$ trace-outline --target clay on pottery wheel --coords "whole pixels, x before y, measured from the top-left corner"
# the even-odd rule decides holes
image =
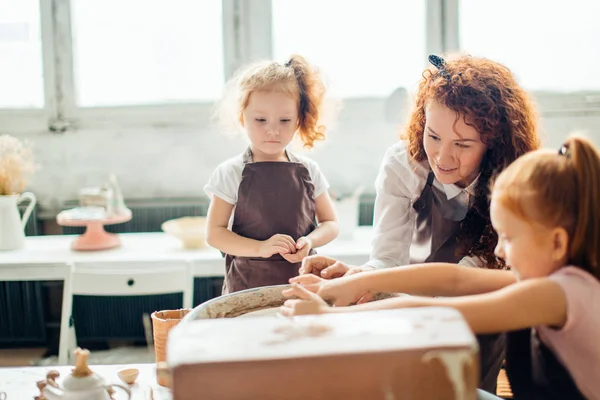
[[[167,362],[173,375],[173,400],[190,400],[199,398],[222,399],[376,399],[405,398],[447,400],[474,400],[479,373],[477,341],[459,312],[446,308],[419,308],[292,317],[257,316],[253,318],[232,318],[252,312],[279,307],[286,299],[280,294],[286,285],[253,289],[234,293],[211,300],[195,308],[169,334]]]
[[[253,311],[251,311],[247,313],[239,315],[237,318],[253,317],[262,316],[276,316],[280,314],[280,307],[272,307],[274,308],[269,308]]]

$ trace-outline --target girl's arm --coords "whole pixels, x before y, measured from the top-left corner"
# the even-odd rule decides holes
[[[339,230],[335,208],[332,200],[328,192],[326,191],[318,196],[315,201],[316,215],[318,226],[309,234],[305,237],[311,241],[312,248],[320,247],[330,242],[337,237]]]
[[[297,304],[305,303],[299,306],[305,308],[308,304],[318,304],[315,312],[340,312],[361,311],[428,306],[439,306],[455,308],[462,313],[467,322],[475,333],[493,333],[517,330],[539,325],[544,325],[562,329],[566,321],[566,299],[564,291],[558,284],[547,278],[537,278],[520,282],[490,293],[454,298],[429,298],[408,296],[369,303],[355,306],[343,307],[325,307],[321,299],[314,294],[296,285],[293,286],[294,295],[306,300],[288,300],[288,311]]]
[[[244,257],[268,257],[276,253],[281,253],[285,254],[295,252],[295,243],[293,239],[286,235],[277,234],[265,241],[261,241],[248,238],[238,235],[227,228],[230,220],[234,206],[227,202],[217,196],[213,196],[209,208],[207,216],[207,226],[206,231],[207,239],[207,243],[211,246],[227,254]]]
[[[415,295],[434,296],[459,296],[491,292],[505,287],[516,282],[514,274],[507,270],[493,270],[481,268],[473,268],[461,266],[456,264],[440,263],[426,263],[400,267],[388,268],[350,276],[344,279],[357,282],[350,284],[365,292],[407,293]]]
[[[515,283],[515,278],[512,272],[504,270],[492,270],[466,267],[454,264],[436,263],[428,263],[401,267],[396,267],[366,272],[331,280],[324,280],[311,274],[301,275],[290,280],[290,282],[301,284],[310,290],[317,293],[326,300],[333,300],[336,305],[347,305],[357,300],[367,292],[402,293],[427,296],[453,296],[468,295],[491,292]],[[336,260],[322,256],[313,256],[309,258],[315,263],[320,260],[322,265],[332,265]]]

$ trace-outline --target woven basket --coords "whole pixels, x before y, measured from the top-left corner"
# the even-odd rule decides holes
[[[169,330],[179,323],[183,317],[191,311],[191,309],[179,309],[177,310],[169,310],[157,311],[151,314],[152,321],[154,346],[156,362],[158,363],[166,361],[166,346]],[[159,378],[159,384],[165,386],[166,382],[161,383]]]

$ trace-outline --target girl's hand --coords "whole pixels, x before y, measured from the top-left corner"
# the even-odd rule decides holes
[[[315,275],[307,274],[289,279],[291,284],[300,284],[306,290],[316,294],[321,298],[328,301],[332,301],[334,306],[346,306],[356,303],[365,293],[354,288],[356,282],[349,282],[345,279],[327,280],[321,278]],[[287,289],[283,291],[283,296],[293,296],[295,292],[291,289]]]
[[[309,238],[305,237],[300,237],[295,245],[296,253],[294,254],[282,254],[283,258],[287,260],[288,262],[293,263],[297,263],[302,262],[303,259],[308,256],[312,248],[312,242]]]
[[[285,296],[295,296],[299,298],[287,300],[280,309],[281,314],[285,316],[305,315],[312,314],[319,314],[328,312],[330,307],[321,297],[298,284],[292,284],[291,288],[284,291]]]
[[[292,285],[296,284],[300,284],[304,288],[309,291],[317,294],[321,297],[320,293],[322,288],[326,281],[319,277],[311,274],[312,275],[301,275],[290,279],[289,281]],[[291,293],[288,288],[283,291],[284,296],[287,296],[287,293]]]
[[[264,258],[268,258],[277,253],[284,255],[285,254],[296,253],[296,244],[293,239],[293,238],[288,235],[280,234],[276,234],[267,240],[262,241],[259,247],[259,255]]]

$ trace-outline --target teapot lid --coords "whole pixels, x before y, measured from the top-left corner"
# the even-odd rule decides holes
[[[101,387],[105,385],[104,379],[97,374],[96,374],[89,368],[87,360],[90,354],[89,350],[78,348],[73,352],[76,358],[75,367],[69,376],[65,377],[63,384],[63,388],[67,391],[79,391],[92,389]]]

